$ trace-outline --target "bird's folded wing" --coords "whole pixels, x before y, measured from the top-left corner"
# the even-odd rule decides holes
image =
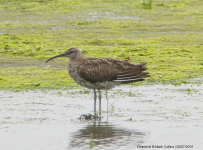
[[[102,58],[96,58],[92,59],[88,59],[88,62],[86,62],[82,65],[78,71],[79,75],[83,78],[89,81],[94,83],[95,82],[112,81],[124,83],[129,83],[138,81],[142,81],[143,79],[144,78],[149,76],[148,73],[143,72],[145,69],[146,71],[145,63],[139,64],[137,65],[131,64],[127,62],[117,60]]]
[[[112,69],[112,67],[107,64],[104,64],[96,66],[94,65],[87,65],[84,67],[80,68],[78,72],[81,77],[89,81],[94,83],[97,82],[109,81],[115,79],[116,79],[116,71]]]

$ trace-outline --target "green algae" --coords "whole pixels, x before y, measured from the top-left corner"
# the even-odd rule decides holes
[[[55,55],[62,53],[70,47],[77,47],[81,49],[84,56],[95,57],[105,57],[124,60],[124,57],[130,57],[130,63],[136,63],[147,62],[148,71],[152,76],[147,79],[147,83],[169,83],[174,84],[189,83],[191,78],[202,77],[203,71],[203,32],[203,11],[201,1],[190,0],[166,1],[168,2],[153,1],[151,9],[143,9],[143,1],[113,1],[109,0],[103,1],[99,0],[95,1],[83,1],[79,0],[75,1],[71,0],[69,1],[61,0],[49,1],[45,0],[41,1],[23,1],[19,0],[14,2],[3,0],[0,9],[1,14],[0,19],[0,84],[0,89],[31,89],[48,88],[52,89],[57,88],[69,88],[77,86],[67,73],[66,69],[68,62],[66,59],[62,58],[57,59],[45,65],[45,60]]]

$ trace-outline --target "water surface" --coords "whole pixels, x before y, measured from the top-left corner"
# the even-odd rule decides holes
[[[202,140],[203,136],[203,85],[184,84],[180,86],[166,85],[121,86],[120,86],[108,92],[108,114],[107,111],[107,102],[104,90],[102,93],[103,97],[102,102],[102,117],[101,122],[97,121],[82,121],[77,118],[83,114],[93,114],[93,92],[85,89],[74,89],[67,91],[60,90],[40,91],[28,91],[20,92],[0,91],[0,147],[6,150],[57,150],[67,150],[71,149],[82,150],[90,149],[91,144],[97,149],[109,150],[114,149],[122,150],[129,149],[152,149],[148,146],[159,146],[159,149],[166,149],[167,145],[171,149],[178,145],[186,145],[193,146],[193,148],[178,148],[181,149],[191,149],[200,150],[203,146]],[[137,148],[138,145],[143,147]]]

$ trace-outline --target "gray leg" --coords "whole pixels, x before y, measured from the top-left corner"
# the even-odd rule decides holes
[[[101,94],[99,89],[98,88],[99,97],[98,95],[99,101],[99,115],[101,118]]]
[[[96,101],[97,97],[95,89],[93,90],[94,92],[94,113],[96,116]]]

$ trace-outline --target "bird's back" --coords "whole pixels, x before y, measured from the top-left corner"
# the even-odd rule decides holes
[[[80,80],[82,79],[90,84],[94,84],[94,85],[99,83],[110,82],[115,83],[115,85],[120,84],[135,82],[144,80],[144,78],[149,77],[148,73],[144,72],[147,68],[145,67],[146,63],[136,64],[138,65],[131,64],[127,62],[113,59],[105,58],[97,58],[83,57],[81,56],[76,59],[71,61],[69,65],[69,73],[72,78],[78,83],[82,85]],[[91,88],[93,87],[88,87]]]

